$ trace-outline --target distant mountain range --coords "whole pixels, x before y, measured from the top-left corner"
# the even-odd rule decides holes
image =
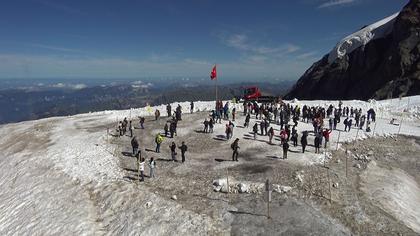
[[[95,84],[89,85],[78,82],[69,83],[57,82],[46,84],[21,84],[12,86],[7,89],[0,90],[0,124],[31,120],[55,116],[64,116],[103,110],[119,110],[139,107],[143,107],[147,104],[153,105],[157,105],[175,102],[192,101],[206,101],[215,100],[215,86],[212,84],[188,83],[156,83],[137,81],[121,81],[118,83],[109,83],[105,85],[95,82]],[[218,95],[219,99],[228,100],[238,96],[242,96],[242,88],[246,86],[259,86],[262,91],[268,95],[273,95],[280,96],[285,94],[294,83],[287,81],[286,82],[270,83],[251,83],[245,82],[241,83],[225,84],[218,86]]]
[[[358,31],[342,39],[332,51],[310,67],[287,94],[285,98],[312,99],[379,99],[420,94],[420,0],[411,0],[400,12],[375,23],[364,27]]]

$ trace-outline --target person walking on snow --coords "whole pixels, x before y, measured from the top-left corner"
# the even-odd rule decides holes
[[[166,107],[167,113],[167,117],[171,117],[172,116],[171,109],[171,105],[168,103]]]
[[[186,152],[188,148],[186,144],[185,146],[185,142],[183,141],[181,146],[179,148],[181,151],[182,163],[186,162],[185,161],[185,152]]]
[[[295,126],[292,130],[291,139],[293,143],[293,146],[296,147],[298,142],[298,134],[296,128],[295,130]]]
[[[327,144],[329,141],[330,135],[332,131],[328,129],[325,129],[323,132],[323,136],[325,140],[324,148],[327,148]]]
[[[235,106],[232,110],[232,121],[235,121],[236,113],[236,108]]]
[[[233,149],[232,157],[232,161],[238,161],[238,155],[239,155],[238,151],[240,148],[238,142],[239,142],[239,138],[236,138],[234,142],[231,145],[232,151]]]
[[[345,127],[344,131],[346,132],[347,131],[349,119],[347,117],[343,122],[343,123]]]
[[[193,113],[194,111],[194,103],[192,100],[190,103],[190,113]]]
[[[319,133],[316,133],[315,136],[314,143],[315,149],[315,153],[319,153],[320,152],[320,148],[321,142]]]
[[[307,140],[308,132],[306,131],[304,131],[302,135],[301,139],[302,153],[305,153],[305,149],[307,145],[308,141]]]
[[[348,122],[347,127],[348,125],[348,132],[350,132],[352,125],[353,120],[351,118]]]

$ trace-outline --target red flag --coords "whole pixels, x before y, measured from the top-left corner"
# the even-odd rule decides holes
[[[213,80],[217,79],[217,74],[216,65],[215,65],[212,70],[210,76],[211,80]]]

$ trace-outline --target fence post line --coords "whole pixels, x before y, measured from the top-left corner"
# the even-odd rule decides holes
[[[375,122],[373,131],[373,135],[375,135],[376,125],[378,121],[376,119]]]
[[[398,136],[400,134],[401,126],[402,126],[404,117],[402,116],[400,124],[399,123]]]
[[[230,204],[230,200],[229,189],[230,189],[229,184],[229,170],[228,166],[226,170],[227,174],[227,190],[228,200],[228,204]]]
[[[327,167],[327,176],[328,180],[329,194],[329,199],[331,205],[332,200],[331,185],[331,181],[329,171],[329,167]]]
[[[357,141],[358,135],[360,129],[361,128],[357,127],[356,138],[355,136],[355,141]]]
[[[337,142],[336,146],[336,150],[337,152],[338,148],[340,137],[341,131],[339,131]]]
[[[344,161],[346,161],[345,165],[346,169],[346,180],[348,176],[348,151],[346,147],[345,156],[346,160]]]

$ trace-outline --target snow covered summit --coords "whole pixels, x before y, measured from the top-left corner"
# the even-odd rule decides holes
[[[367,100],[373,98],[378,100],[403,96],[411,96],[420,94],[420,0],[410,0],[400,12],[365,27],[339,41],[333,50],[316,62],[305,72],[287,95],[287,99],[295,98],[308,100],[321,99],[360,99]]]
[[[343,56],[368,43],[372,40],[384,37],[392,32],[395,20],[399,13],[399,12],[392,15],[374,23],[365,27],[358,31],[342,39],[334,48],[329,54],[328,59],[329,64],[333,62],[338,58],[342,58]]]

